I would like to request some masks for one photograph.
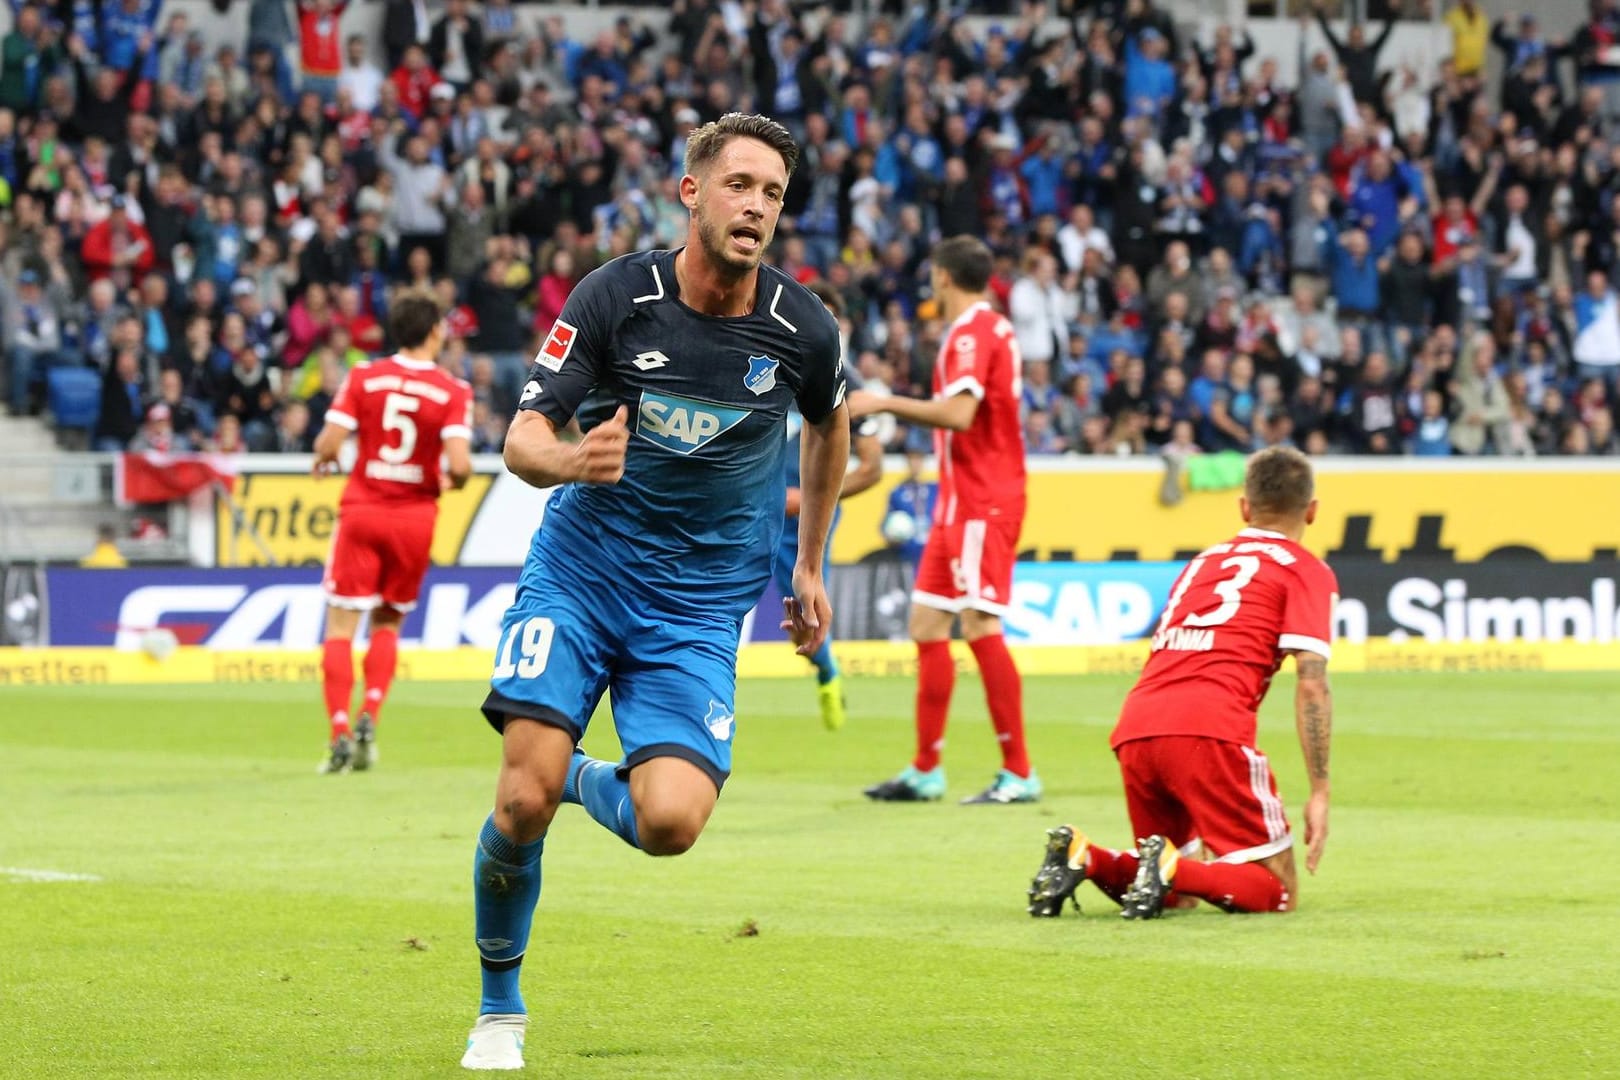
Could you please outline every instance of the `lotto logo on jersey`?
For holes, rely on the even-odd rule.
[[[537,363],[554,372],[559,372],[570,353],[578,333],[578,328],[559,319],[555,323],[551,331],[536,358]]]
[[[741,423],[749,414],[749,410],[734,408],[673,395],[656,394],[644,391],[638,408],[636,434],[643,439],[680,454],[689,455]]]

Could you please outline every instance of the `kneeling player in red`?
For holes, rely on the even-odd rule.
[[[328,754],[318,769],[325,774],[367,769],[376,762],[375,725],[395,671],[399,628],[406,613],[414,608],[429,562],[438,501],[443,489],[464,487],[470,475],[471,390],[468,384],[436,364],[445,339],[441,314],[430,296],[401,296],[389,313],[390,335],[401,351],[351,369],[327,413],[315,446],[314,475],[318,478],[338,470],[338,456],[349,435],[358,435],[358,454],[343,493],[323,582],[328,604],[323,652],[323,682],[331,735]],[[370,643],[364,660],[365,692],[357,725],[351,730],[349,719],[354,680],[352,641],[362,613],[369,612]]]
[[[1029,914],[1056,917],[1082,881],[1091,880],[1132,919],[1159,917],[1166,906],[1182,906],[1197,898],[1232,912],[1288,911],[1294,906],[1297,885],[1292,836],[1266,756],[1256,748],[1257,709],[1285,655],[1296,658],[1296,723],[1312,789],[1305,808],[1306,867],[1315,874],[1327,837],[1331,700],[1326,674],[1338,587],[1331,569],[1299,544],[1317,509],[1310,462],[1296,450],[1273,447],[1250,458],[1240,508],[1247,528],[1195,557],[1179,575],[1151,643],[1151,654],[1110,738],[1124,778],[1127,808],[1138,846],[1131,852],[1092,845],[1081,831],[1068,825],[1049,830],[1046,858],[1029,891]],[[1208,862],[1189,857],[1203,852],[1214,858]]]

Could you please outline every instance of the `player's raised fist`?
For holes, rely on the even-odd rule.
[[[612,418],[592,428],[576,447],[575,454],[578,481],[586,483],[603,484],[614,484],[623,476],[628,440],[628,408],[620,405]]]

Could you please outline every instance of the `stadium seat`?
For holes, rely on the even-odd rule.
[[[95,369],[83,367],[56,367],[47,373],[47,397],[48,407],[58,428],[82,430],[88,432],[94,429],[99,419],[103,378]]]

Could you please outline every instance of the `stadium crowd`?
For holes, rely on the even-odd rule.
[[[159,0],[13,2],[15,24],[0,46],[0,299],[7,406],[85,430],[94,448],[306,451],[346,368],[385,349],[386,309],[400,289],[432,289],[449,312],[452,357],[476,390],[475,450],[498,450],[535,346],[581,275],[622,252],[678,242],[687,216],[676,194],[686,133],[732,109],[763,111],[789,124],[804,144],[772,256],[801,280],[824,278],[847,299],[847,354],[878,392],[924,395],[943,329],[927,296],[926,253],[940,236],[983,236],[999,260],[993,287],[1021,344],[1026,437],[1030,454],[1182,454],[1293,443],[1314,454],[1616,454],[1615,382],[1620,369],[1620,58],[1620,7],[1600,0],[1567,40],[1547,36],[1531,14],[1493,22],[1470,0],[1445,12],[1453,53],[1435,72],[1378,68],[1389,25],[1355,26],[1318,50],[1300,28],[1297,81],[1231,25],[1195,41],[1147,0],[1025,7],[988,24],[924,3],[869,16],[772,0],[676,0],[582,42],[571,36],[568,9],[387,0],[381,42],[341,31],[342,0],[251,0],[242,40],[211,45]],[[1501,51],[1501,80],[1484,77],[1490,45]]]

